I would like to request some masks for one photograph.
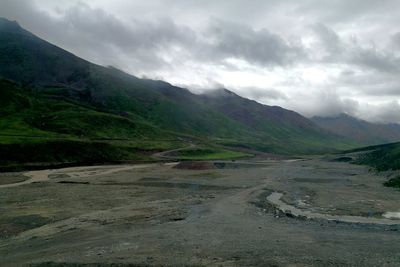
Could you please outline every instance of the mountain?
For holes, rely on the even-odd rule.
[[[319,125],[321,127],[336,134],[356,141],[363,144],[369,145],[386,143],[400,141],[400,124],[384,124],[372,123],[352,117],[346,114],[341,114],[335,117],[313,117],[312,121]]]
[[[19,145],[29,139],[28,143],[47,147],[46,154],[56,153],[45,143],[61,139],[65,142],[83,142],[83,147],[93,147],[92,142],[107,142],[107,146],[117,147],[118,155],[117,159],[130,159],[132,154],[139,158],[139,153],[183,146],[186,140],[192,140],[207,146],[228,146],[235,149],[252,149],[270,152],[290,154],[297,153],[313,153],[348,148],[353,144],[322,129],[313,122],[292,111],[277,107],[270,107],[241,97],[226,90],[206,95],[196,95],[186,89],[174,86],[166,82],[138,78],[111,67],[104,67],[89,62],[43,40],[20,27],[17,22],[0,19],[0,87],[3,97],[0,112],[0,156],[5,145],[13,145],[23,155],[25,147]],[[63,162],[70,160],[79,160],[79,154],[73,159],[68,156],[53,160]],[[115,156],[104,157],[113,160]]]
[[[195,96],[186,90],[172,86],[166,83],[139,79],[113,68],[107,68],[90,63],[38,38],[22,29],[14,22],[8,22],[3,20],[0,24],[0,75],[4,78],[18,82],[25,88],[41,92],[45,91],[81,102],[110,112],[127,114],[128,117],[143,119],[166,129],[203,135],[209,134],[219,136],[241,134],[245,129],[198,102]]]
[[[285,147],[290,146],[291,150],[306,151],[308,146],[314,152],[317,146],[321,151],[332,147],[332,143],[337,142],[338,138],[334,136],[329,132],[324,130],[308,119],[293,111],[282,108],[278,106],[270,106],[261,104],[253,100],[244,98],[224,88],[222,89],[210,91],[202,95],[204,103],[212,107],[219,112],[232,119],[252,129],[253,131],[265,133],[265,137],[264,144],[269,144],[273,147],[277,147],[275,152],[281,152],[285,151]]]

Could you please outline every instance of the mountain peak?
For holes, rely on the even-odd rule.
[[[363,121],[362,120],[356,117],[354,117],[346,113],[342,113],[344,112],[337,114],[329,116],[314,116],[310,119],[315,120],[335,120],[339,119],[346,120]]]
[[[13,21],[0,17],[0,30],[2,31],[13,32],[17,31],[21,31],[22,29],[18,22],[17,21]]]
[[[205,96],[213,97],[217,98],[221,98],[221,97],[225,98],[230,97],[234,97],[238,96],[238,95],[231,91],[225,88],[218,88],[220,89],[215,89],[204,93]]]
[[[350,115],[346,113],[341,113],[337,116],[335,117],[339,118],[348,119],[354,120],[361,121],[361,119]]]
[[[2,33],[21,34],[27,36],[33,36],[33,34],[21,27],[19,23],[16,21],[9,20],[5,18],[0,17],[0,32]]]

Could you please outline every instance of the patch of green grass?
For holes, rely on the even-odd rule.
[[[259,140],[232,140],[225,139],[219,140],[215,140],[216,143],[227,147],[259,151],[267,153],[271,153],[287,155],[302,155],[317,154],[334,153],[342,150],[351,148],[355,146],[353,143],[343,140],[334,140],[327,138],[316,139],[311,136],[304,135],[303,137],[297,139],[289,136],[285,141],[268,138]]]
[[[390,143],[388,144],[380,145],[361,148],[349,151],[346,152],[351,153],[359,153],[357,159],[353,162],[357,164],[367,165],[373,167],[376,171],[400,170],[400,143]],[[400,188],[400,176],[390,179],[382,184],[387,187]]]
[[[393,178],[389,180],[384,183],[384,186],[398,188],[400,188],[400,176],[399,176],[395,178]]]
[[[171,156],[177,159],[186,160],[208,160],[229,159],[234,159],[254,156],[252,154],[244,153],[241,152],[224,149],[216,148],[189,148],[191,149],[186,149],[180,150],[176,152],[172,155]]]
[[[33,214],[31,215],[27,215],[10,218],[2,219],[3,221],[19,225],[23,226],[27,229],[31,229],[34,228],[39,227],[48,223],[49,223],[50,219],[46,218],[39,215]]]
[[[13,217],[4,217],[0,219],[0,239],[4,238],[8,238],[26,230],[33,229],[42,226],[51,222],[51,219],[40,216],[41,215],[31,214],[33,215],[28,215]]]
[[[204,178],[215,179],[223,177],[223,175],[221,173],[217,172],[204,172],[202,173],[198,173],[190,175],[192,177],[197,177]]]

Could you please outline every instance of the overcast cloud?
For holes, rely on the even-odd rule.
[[[400,122],[400,1],[394,0],[285,0],[219,0],[169,0],[123,1],[89,0],[85,1],[67,0],[0,0],[0,16],[17,21],[25,28],[44,39],[95,63],[114,66],[134,75],[164,80],[187,88],[195,92],[225,87],[241,95],[269,105],[276,105],[295,110],[307,116],[319,115],[326,116],[336,115],[343,112],[371,121],[390,122]]]

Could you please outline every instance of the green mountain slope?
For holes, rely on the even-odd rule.
[[[34,93],[23,90],[15,83],[0,79],[0,168],[12,169],[22,164],[44,165],[66,163],[90,163],[121,160],[150,160],[150,155],[157,151],[181,147],[183,143],[177,139],[177,135],[162,130],[139,120],[132,121],[128,118],[104,112],[72,102],[41,93]]]
[[[0,71],[2,98],[3,104],[0,108],[0,144],[17,145],[28,142],[16,136],[32,137],[28,143],[37,143],[39,139],[81,142],[91,146],[93,142],[108,140],[107,146],[116,147],[121,153],[115,153],[115,159],[134,159],[139,151],[160,150],[184,145],[182,140],[191,139],[204,145],[220,145],[289,154],[322,152],[351,147],[349,143],[317,127],[314,123],[294,112],[277,107],[270,107],[239,97],[217,99],[193,94],[185,89],[173,86],[165,82],[137,78],[114,68],[95,65],[41,39],[21,28],[16,22],[0,19]],[[113,159],[113,155],[106,155],[106,159]],[[54,153],[47,145],[49,154]],[[78,153],[73,160],[79,160]]]
[[[0,128],[1,134],[34,136],[55,137],[76,137],[99,138],[141,138],[145,137],[150,138],[164,132],[159,129],[138,120],[134,122],[128,118],[98,111],[72,102],[68,102],[50,95],[27,92],[21,89],[14,83],[4,80],[0,80]]]
[[[60,93],[64,96],[109,112],[120,113],[135,113],[135,118],[139,117],[166,129],[200,135],[228,136],[235,137],[246,133],[245,127],[219,114],[197,101],[195,96],[186,90],[172,86],[166,83],[142,80],[113,68],[107,68],[92,64],[42,40],[20,28],[17,23],[4,20],[0,23],[0,75],[4,78],[19,82],[25,87],[41,92],[45,88],[57,87],[57,91],[51,93]],[[169,95],[174,89],[179,98]]]

